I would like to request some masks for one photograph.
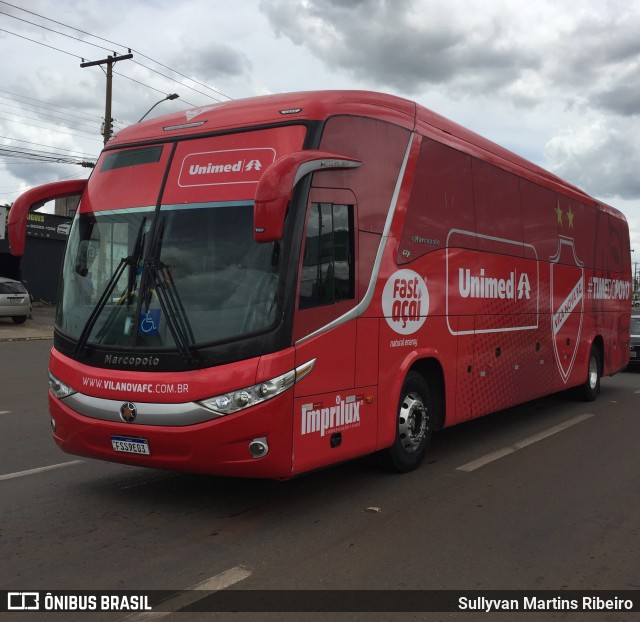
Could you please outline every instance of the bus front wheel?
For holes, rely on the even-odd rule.
[[[418,467],[425,456],[431,437],[431,430],[434,419],[435,400],[437,389],[420,374],[411,370],[406,377],[401,390],[396,419],[396,435],[394,443],[384,454],[385,461],[388,467],[397,472],[403,473],[408,472]]]

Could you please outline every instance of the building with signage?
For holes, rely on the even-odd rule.
[[[39,212],[32,212],[28,215],[25,253],[22,258],[11,255],[6,235],[0,235],[0,275],[25,282],[35,301],[42,301],[53,304],[57,303],[57,294],[60,271],[65,245],[71,226],[71,217]],[[0,232],[5,231],[5,227],[0,227]],[[4,216],[0,214],[2,218],[4,226]]]

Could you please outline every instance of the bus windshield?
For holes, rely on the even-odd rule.
[[[226,342],[268,330],[277,319],[276,295],[279,277],[279,243],[257,244],[253,236],[253,206],[250,201],[233,202],[165,205],[157,212],[152,207],[79,214],[73,224],[63,268],[61,294],[56,323],[62,332],[87,344],[122,347],[191,348],[218,342]]]

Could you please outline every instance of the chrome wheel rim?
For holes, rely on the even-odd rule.
[[[427,434],[428,430],[428,419],[427,410],[418,394],[414,393],[410,393],[404,398],[400,407],[398,422],[398,429],[400,441],[405,451],[409,453],[413,453],[417,451]]]
[[[597,385],[598,379],[598,365],[597,361],[595,357],[591,357],[589,362],[588,379],[589,386],[591,390],[595,390]]]

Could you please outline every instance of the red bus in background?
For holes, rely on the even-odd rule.
[[[50,410],[54,441],[67,453],[134,465],[235,476],[285,478],[369,453],[383,452],[392,468],[406,472],[422,462],[432,431],[572,387],[588,400],[596,399],[602,375],[614,374],[628,364],[631,285],[629,233],[622,214],[522,158],[408,100],[369,92],[334,91],[285,94],[222,103],[147,121],[123,130],[107,144],[89,181],[60,182],[33,189],[18,199],[8,218],[13,253],[23,253],[25,216],[32,206],[62,195],[82,194],[64,259],[50,368]]]

